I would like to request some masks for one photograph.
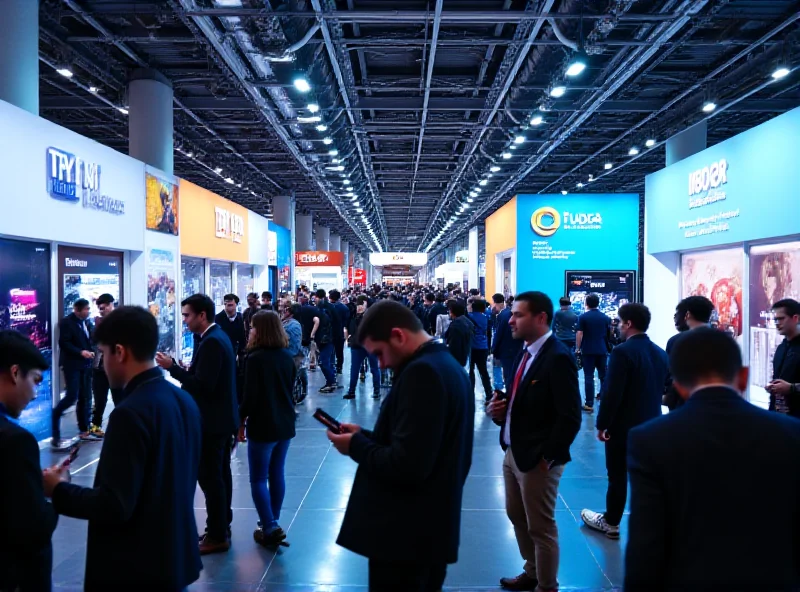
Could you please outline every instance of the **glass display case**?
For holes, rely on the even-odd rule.
[[[239,310],[242,311],[247,306],[246,301],[247,295],[255,290],[255,269],[253,265],[236,263],[236,289],[235,293],[240,299]]]
[[[209,295],[215,304],[217,314],[224,309],[224,296],[232,292],[232,263],[212,260],[209,264]]]
[[[205,262],[203,259],[190,257],[181,257],[181,266],[182,298],[199,293],[205,293]],[[194,350],[194,336],[183,323],[182,326],[180,352],[180,360],[187,368],[191,362]]]

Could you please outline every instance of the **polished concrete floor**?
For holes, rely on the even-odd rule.
[[[297,437],[292,441],[286,465],[287,493],[280,521],[292,546],[274,553],[256,545],[251,537],[258,518],[249,491],[246,450],[239,448],[233,461],[234,485],[234,515],[232,549],[228,554],[204,557],[200,580],[189,589],[193,591],[212,590],[291,592],[365,592],[367,587],[367,560],[337,546],[335,542],[357,465],[331,448],[323,430],[310,415],[318,405],[339,419],[371,427],[377,417],[381,402],[370,399],[371,389],[360,383],[356,401],[342,401],[343,390],[329,396],[315,393],[323,381],[320,372],[310,373],[314,392],[299,410]],[[449,568],[445,586],[446,590],[499,590],[498,578],[520,574],[523,565],[505,510],[498,428],[479,411],[476,416],[473,464],[465,489],[459,562]],[[568,465],[561,482],[557,514],[561,546],[560,584],[562,590],[601,591],[621,588],[627,516],[622,520],[622,541],[614,542],[581,526],[580,510],[587,507],[600,511],[604,510],[606,481],[603,450],[594,437],[593,416],[584,415],[583,427],[572,448],[573,462]],[[86,523],[62,517],[54,536],[54,589],[61,591],[82,590],[87,532]],[[75,465],[74,482],[91,486],[101,443],[85,447]],[[199,489],[194,503],[199,528],[205,528],[204,499]],[[71,433],[75,415],[69,414],[63,420],[65,436]],[[43,467],[53,462],[49,451],[42,451]]]

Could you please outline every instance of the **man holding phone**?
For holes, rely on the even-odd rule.
[[[369,559],[369,588],[371,592],[427,592],[440,590],[445,580],[447,565],[457,562],[458,554],[463,487],[471,464],[474,415],[474,400],[468,376],[443,344],[432,341],[415,313],[401,303],[387,300],[374,304],[365,313],[358,330],[358,340],[369,353],[377,358],[382,368],[391,368],[395,372],[392,388],[382,406],[374,430],[368,431],[354,424],[341,423],[341,435],[328,431],[328,437],[340,453],[348,455],[359,465],[337,544]],[[424,537],[412,525],[424,525]]]

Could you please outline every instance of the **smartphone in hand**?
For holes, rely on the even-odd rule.
[[[332,432],[337,435],[343,433],[340,423],[337,420],[320,408],[317,408],[313,415],[314,418],[316,419]]]
[[[70,448],[69,453],[66,458],[65,458],[56,466],[60,469],[68,468],[76,459],[79,455],[80,444],[75,444]]]

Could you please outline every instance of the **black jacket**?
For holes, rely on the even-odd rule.
[[[661,415],[662,394],[665,382],[669,373],[669,365],[666,353],[651,341],[647,335],[638,335],[632,337],[613,349],[595,426],[599,430],[608,430],[610,435],[627,438],[627,430]]]
[[[580,429],[582,418],[577,366],[573,354],[552,334],[542,346],[530,368],[521,380],[512,405],[510,419],[511,450],[518,468],[524,473],[532,469],[544,458],[555,465],[563,465],[571,460],[570,447]],[[500,444],[504,451],[507,447],[504,442],[505,419],[501,423]],[[514,376],[524,356],[523,351],[514,363]]]
[[[442,303],[436,302],[428,312],[426,319],[425,328],[428,333],[432,335],[436,333],[436,320],[439,315],[447,315],[448,311],[445,305]]]
[[[0,590],[15,590],[18,586],[22,592],[33,591],[38,592],[51,590],[52,550],[51,538],[57,523],[57,515],[52,505],[46,501],[43,490],[39,449],[35,437],[29,432],[10,420],[0,411],[0,472],[3,476],[0,485]]]
[[[191,394],[198,406],[202,417],[204,434],[218,436],[231,435],[238,429],[239,423],[236,390],[236,369],[234,353],[229,339],[218,325],[210,327],[196,346],[192,366],[187,370],[174,363],[169,370],[171,376],[180,382],[184,390]]]
[[[469,356],[472,350],[472,339],[475,329],[475,325],[469,318],[464,315],[452,320],[445,334],[445,341],[451,353],[461,366],[465,366],[469,360]]]
[[[781,379],[791,384],[800,384],[800,335],[791,340],[785,339],[778,345],[773,358],[773,380]],[[800,392],[787,394],[785,398],[789,415],[800,418]],[[775,394],[770,394],[769,410],[776,410]]]
[[[259,442],[273,442],[291,439],[295,437],[295,412],[292,392],[297,370],[292,356],[284,349],[257,348],[249,352],[246,359],[245,370],[244,397],[239,409],[240,420],[247,423],[247,439]]]
[[[202,567],[199,554],[194,508],[201,443],[201,421],[198,407],[189,395],[166,380],[161,370],[155,367],[137,376],[125,387],[125,399],[111,414],[92,489],[65,482],[59,484],[53,494],[53,503],[59,514],[89,520],[85,582],[85,591],[136,590],[179,591],[196,580]]]
[[[342,336],[343,340],[343,328],[341,324],[340,318],[336,313],[334,306],[326,299],[322,299],[317,301],[317,309],[324,312],[330,322],[330,342],[335,341],[337,335]],[[320,317],[321,324],[320,329],[321,331],[324,320]],[[317,339],[318,344],[321,342]]]
[[[736,391],[724,388],[708,388],[694,393],[682,408],[630,430],[628,444],[628,465],[631,489],[629,535],[625,563],[625,592],[693,592],[798,591],[800,587],[800,480],[797,469],[800,465],[800,421],[760,409],[744,400]],[[752,516],[742,514],[743,508],[755,510]]]
[[[237,356],[243,353],[246,347],[247,341],[247,336],[245,332],[245,325],[243,315],[237,312],[235,318],[232,322],[228,317],[226,312],[222,311],[215,316],[215,322],[228,337],[231,343],[235,355]]]
[[[380,561],[430,563],[456,563],[458,555],[463,487],[471,465],[475,404],[468,376],[441,343],[429,342],[420,349],[409,362],[395,371],[392,389],[383,403],[373,432],[361,431],[351,440],[350,455],[359,465],[337,543],[358,554]]]
[[[332,305],[338,324],[338,333],[334,333],[334,341],[340,341],[344,340],[344,335],[343,333],[344,329],[348,327],[351,315],[349,308],[341,302],[338,302]]]
[[[348,343],[351,348],[358,348],[363,347],[361,343],[358,339],[358,331],[362,318],[363,320],[364,313],[360,314],[356,313],[350,317],[349,321],[348,330],[349,338]]]
[[[499,360],[513,360],[518,356],[524,345],[522,339],[514,339],[511,330],[509,323],[512,313],[510,309],[506,308],[498,313],[494,320],[494,335],[491,349],[494,356]]]
[[[60,351],[59,360],[60,366],[66,370],[91,369],[93,360],[83,358],[80,351],[93,351],[91,336],[93,332],[93,326],[90,320],[84,321],[89,332],[89,338],[82,328],[81,322],[73,312],[59,322],[59,345]]]
[[[665,380],[663,403],[667,407],[672,411],[682,406],[684,401],[673,385],[673,380],[670,372]],[[685,333],[681,332],[674,335],[669,339],[666,345],[666,353],[669,359],[672,350],[677,342]]]

